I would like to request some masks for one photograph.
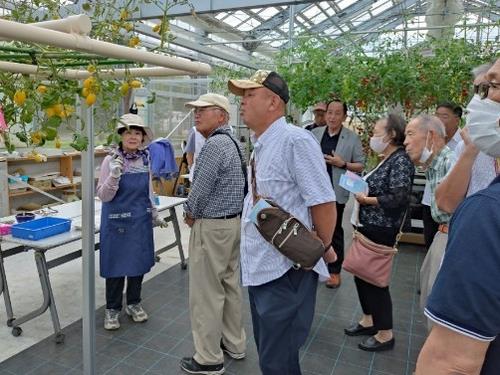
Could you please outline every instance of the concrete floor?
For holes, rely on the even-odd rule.
[[[25,252],[4,259],[5,267],[14,315],[18,317],[39,307],[42,301],[42,293],[34,259],[33,252]],[[50,270],[50,278],[60,320],[61,327],[65,327],[81,318],[82,288],[82,265],[81,258],[79,258]],[[11,330],[6,324],[7,316],[2,294],[0,297],[0,362],[33,345],[53,334],[53,327],[48,310],[42,315],[22,325],[23,333],[18,337],[12,337]],[[178,250],[174,248],[161,255],[161,259],[145,277],[145,282],[180,262]],[[160,248],[165,244],[171,243],[175,239],[172,223],[165,229],[155,228],[155,248]],[[96,252],[96,275],[95,279],[96,291],[96,308],[105,305],[104,286],[104,280],[99,275],[99,267],[98,252]],[[182,208],[177,206],[177,213],[181,230],[181,236],[186,258],[188,254],[189,229],[182,221]],[[68,252],[78,249],[82,244],[78,242],[50,250],[46,255],[48,260]],[[2,248],[9,247],[3,242]]]

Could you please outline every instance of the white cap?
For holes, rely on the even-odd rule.
[[[144,129],[145,135],[143,141],[143,146],[148,145],[153,139],[153,135],[152,131],[149,127],[145,125],[143,119],[139,116],[135,114],[129,113],[121,116],[117,124],[116,130],[117,132],[121,129],[128,128],[132,126],[138,127]]]
[[[202,95],[195,101],[189,102],[184,105],[187,107],[195,108],[210,107],[214,106],[219,107],[229,113],[229,102],[227,98],[221,95],[213,93],[208,93],[203,95]]]

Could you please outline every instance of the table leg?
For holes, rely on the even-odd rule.
[[[175,240],[174,242],[160,249],[155,252],[155,258],[158,263],[160,260],[159,254],[161,254],[175,247],[179,248],[178,249],[181,261],[181,269],[187,269],[187,263],[185,259],[184,253],[181,240],[180,227],[177,218],[175,207],[172,207],[168,209],[170,214],[162,219],[167,223],[172,223],[174,228]]]
[[[12,307],[6,276],[3,257],[0,243],[0,294],[4,293],[3,294],[4,300],[7,316],[7,321],[6,323],[8,327],[11,327],[14,319]]]
[[[52,290],[44,251],[35,250],[35,254],[34,255],[39,277],[43,295],[43,301],[41,306],[37,309],[21,317],[15,319],[12,323],[13,328],[11,333],[15,336],[19,336],[22,332],[20,325],[37,317],[44,313],[49,308],[50,310],[52,321],[54,328],[55,339],[56,343],[62,343],[64,340],[64,334],[62,334],[54,298]]]
[[[179,225],[176,212],[175,207],[170,207],[169,210],[172,222],[174,229],[175,238],[177,246],[179,251],[179,255],[181,260],[181,269],[185,269],[188,267],[187,266],[181,240],[180,228]]]

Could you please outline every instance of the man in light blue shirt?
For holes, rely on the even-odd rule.
[[[286,103],[289,99],[288,88],[284,80],[275,72],[258,71],[248,80],[230,80],[228,86],[231,92],[242,97],[241,114],[244,122],[254,133],[254,150],[252,157],[255,162],[256,190],[255,195],[271,199],[310,228],[314,229],[325,245],[325,256],[320,259],[312,271],[294,268],[292,261],[284,256],[262,237],[249,217],[254,204],[253,189],[249,186],[250,190],[245,199],[242,216],[241,239],[241,265],[243,286],[248,286],[254,334],[259,357],[260,369],[264,375],[300,375],[299,350],[306,340],[313,319],[318,275],[325,281],[329,276],[325,261],[332,262],[336,257],[330,242],[336,222],[335,195],[324,164],[320,147],[310,132],[286,123],[284,116]]]

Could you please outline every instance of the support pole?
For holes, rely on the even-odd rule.
[[[86,134],[88,138],[88,145],[87,150],[82,152],[82,188],[82,276],[83,288],[82,309],[83,333],[82,337],[83,353],[83,373],[86,375],[95,375],[95,351],[96,347],[95,342],[95,203],[94,154],[94,137],[93,132],[94,124],[93,111],[91,107],[87,109]]]

